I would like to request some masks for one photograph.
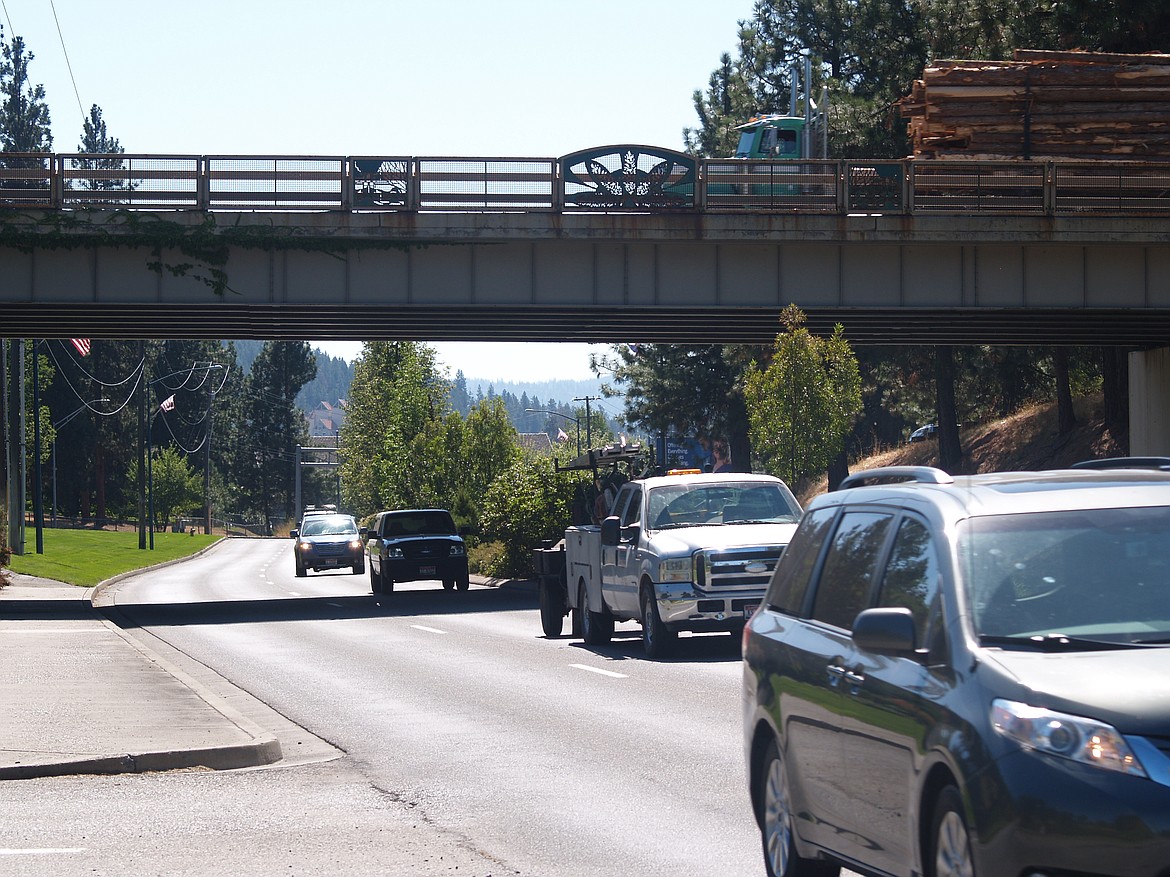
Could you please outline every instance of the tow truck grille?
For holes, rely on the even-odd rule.
[[[781,545],[711,551],[704,552],[700,586],[709,590],[756,588],[763,589],[768,585],[773,570],[785,547]]]

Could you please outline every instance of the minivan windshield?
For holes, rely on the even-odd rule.
[[[997,644],[1060,641],[1052,635],[1065,635],[1075,647],[1075,639],[1134,644],[1170,643],[1170,507],[1139,507],[985,516],[968,519],[959,527],[958,554],[966,598],[978,635]]]
[[[800,509],[793,504],[777,484],[765,482],[720,482],[680,483],[652,489],[649,494],[648,517],[651,528],[660,529],[706,525],[757,523],[794,523],[799,519]]]

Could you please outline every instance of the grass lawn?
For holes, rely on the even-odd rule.
[[[138,548],[138,533],[133,531],[73,530],[45,529],[43,533],[44,554],[35,554],[35,538],[32,532],[27,533],[26,554],[12,556],[8,567],[15,572],[51,579],[84,587],[93,586],[117,574],[192,555],[224,537],[199,533],[155,533],[154,550]]]

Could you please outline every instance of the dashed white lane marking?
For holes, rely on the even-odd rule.
[[[15,849],[6,849],[0,848],[0,855],[53,855],[79,853],[84,852],[86,848],[37,848]]]
[[[578,664],[570,664],[571,667],[614,678],[628,678],[627,674],[623,674],[594,667],[588,665]]]
[[[425,632],[446,635],[447,631],[421,625],[412,624],[411,627]]]

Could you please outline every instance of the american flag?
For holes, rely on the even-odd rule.
[[[567,434],[562,429],[558,429],[557,440],[559,442],[567,442],[569,438]]]
[[[166,398],[160,405],[160,410],[165,411],[170,411],[174,409],[175,405],[175,397],[173,394]]]
[[[72,338],[70,340],[73,345],[80,355],[85,356],[89,354],[91,349],[91,343],[89,338]]]

